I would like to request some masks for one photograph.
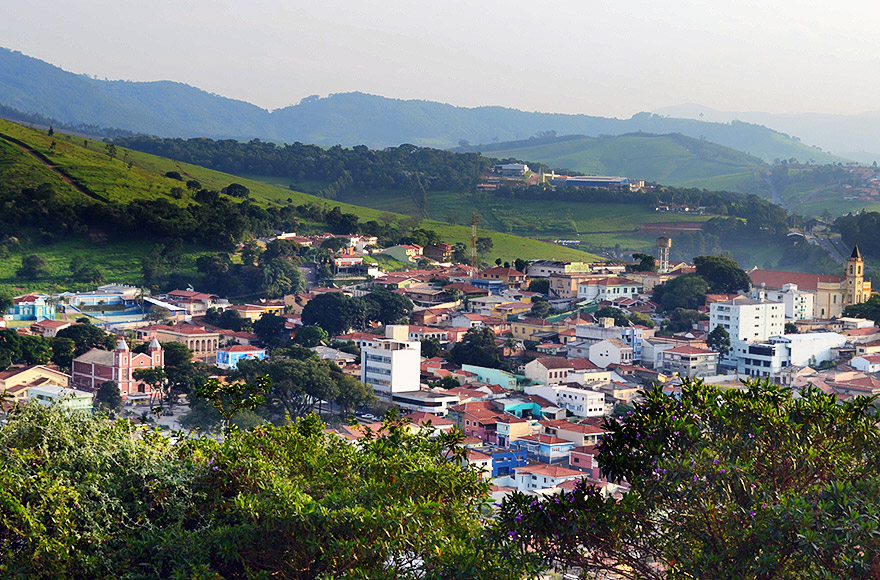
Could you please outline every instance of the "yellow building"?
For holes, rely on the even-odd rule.
[[[864,281],[864,261],[856,244],[847,262],[843,276],[766,270],[756,268],[748,272],[754,288],[761,287],[771,290],[781,290],[785,284],[796,284],[798,290],[815,293],[813,317],[820,319],[839,318],[846,306],[866,302],[871,296],[871,281]]]

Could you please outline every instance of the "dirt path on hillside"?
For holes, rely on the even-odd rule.
[[[88,197],[103,202],[107,201],[95,195],[94,193],[83,188],[74,182],[56,166],[51,163],[41,154],[17,139],[1,133],[0,137],[9,143],[18,147],[22,150],[30,155],[45,167],[60,177],[66,183],[78,192]]]

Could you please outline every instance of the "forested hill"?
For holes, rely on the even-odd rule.
[[[378,150],[371,150],[364,146],[345,148],[338,146],[327,148],[299,143],[282,145],[256,140],[245,142],[229,140],[162,138],[141,136],[115,139],[114,143],[128,148],[233,174],[269,176],[289,179],[292,185],[313,180],[332,184],[321,192],[322,197],[336,198],[336,194],[353,185],[361,188],[381,190],[393,190],[416,193],[431,190],[469,191],[474,189],[482,173],[493,164],[494,160],[475,153],[455,153],[443,150],[405,145]]]
[[[10,50],[0,49],[0,105],[66,123],[94,125],[168,137],[260,138],[264,140],[350,146],[363,144],[376,149],[405,143],[442,148],[456,147],[460,142],[483,143],[524,139],[542,132],[555,131],[559,134],[616,135],[641,131],[658,134],[677,133],[718,143],[771,161],[776,158],[813,159],[820,163],[835,162],[839,159],[765,127],[746,123],[713,123],[641,113],[629,119],[604,118],[595,116],[528,112],[502,107],[465,108],[429,101],[393,99],[360,93],[348,93],[303,99],[299,104],[270,112],[246,102],[225,98],[182,83],[109,81],[71,73],[47,63]]]

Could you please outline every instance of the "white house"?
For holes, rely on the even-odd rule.
[[[866,356],[855,357],[850,361],[850,365],[857,370],[867,373],[875,373],[880,372],[880,355],[864,355]]]
[[[361,353],[361,380],[373,388],[376,393],[387,395],[400,392],[419,391],[420,384],[421,342],[408,340],[409,327],[405,325],[387,325],[386,330],[386,337],[376,340],[374,345],[363,346]],[[432,411],[430,409],[413,409]]]
[[[564,482],[581,478],[585,475],[581,472],[560,466],[548,465],[528,465],[526,466],[514,467],[516,489],[522,493],[533,493],[538,490],[557,487]]]
[[[725,328],[730,336],[731,341],[763,341],[772,336],[782,335],[784,331],[785,316],[784,303],[756,300],[750,298],[738,297],[730,300],[715,302],[710,305],[710,321],[709,328],[714,329],[718,326]]]
[[[605,394],[598,391],[567,385],[531,385],[525,387],[525,395],[537,395],[553,403],[578,417],[597,417],[602,416],[606,413]]]
[[[546,384],[558,384],[566,382],[572,366],[568,359],[561,357],[541,357],[533,360],[526,364],[524,368],[525,377],[530,380]]]
[[[594,344],[589,347],[589,360],[598,367],[605,368],[612,364],[625,365],[633,365],[633,349],[620,339],[612,338],[603,340]]]

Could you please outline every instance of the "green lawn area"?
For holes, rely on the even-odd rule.
[[[37,245],[24,241],[19,246],[14,247],[7,258],[0,260],[0,292],[18,294],[29,291],[50,291],[83,290],[94,289],[93,285],[70,282],[69,263],[75,256],[82,256],[88,259],[100,269],[104,276],[106,283],[115,283],[137,285],[141,283],[140,258],[152,250],[154,243],[146,241],[123,241],[95,244],[86,239],[79,238],[46,245]],[[22,257],[32,253],[42,255],[48,262],[50,271],[48,276],[30,280],[16,279],[15,272],[21,265]],[[195,260],[209,251],[193,246],[185,246],[183,261],[178,271],[193,274],[194,282],[196,277]]]

